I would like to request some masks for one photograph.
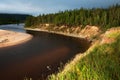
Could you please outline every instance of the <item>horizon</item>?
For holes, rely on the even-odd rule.
[[[116,5],[116,4],[120,5],[120,0],[107,0],[103,1],[89,0],[78,0],[74,1],[76,0],[66,1],[62,0],[58,1],[58,0],[51,1],[45,0],[43,1],[39,1],[29,0],[29,2],[26,0],[14,0],[16,1],[9,0],[5,0],[1,2],[0,5],[0,13],[16,14],[27,14],[35,16],[37,16],[41,14],[45,14],[56,13],[60,11],[70,10],[84,8],[92,9],[93,8],[108,8],[110,6]]]

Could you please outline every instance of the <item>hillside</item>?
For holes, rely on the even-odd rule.
[[[49,76],[49,80],[120,80],[120,62],[120,57],[119,59],[120,53],[120,28],[113,28],[107,31],[99,37],[99,38],[85,53],[76,55],[76,57],[74,59],[67,63],[63,70],[60,70],[60,72],[56,74]]]
[[[10,14],[4,13],[0,13],[0,25],[3,24],[13,24],[20,23],[24,23],[24,22],[26,19],[26,17],[30,16],[26,14]]]

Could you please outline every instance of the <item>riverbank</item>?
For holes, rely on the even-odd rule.
[[[94,26],[90,26],[88,25],[84,28],[77,26],[79,27],[69,27],[65,26],[57,27],[59,26],[53,27],[51,25],[47,24],[42,26],[37,25],[39,26],[35,26],[35,28],[30,27],[32,28],[24,28],[27,30],[40,31],[50,33],[58,34],[66,36],[74,37],[79,38],[83,38],[88,40],[89,41],[93,41],[97,36],[101,34],[102,31],[98,28],[100,27]]]
[[[82,38],[84,38],[93,42],[92,46],[85,52],[83,54],[79,53],[70,61],[63,67],[65,68],[60,69],[60,71],[59,72],[55,74],[49,75],[48,80],[81,80],[85,79],[94,80],[92,79],[96,80],[101,79],[101,80],[112,79],[116,79],[116,80],[120,79],[120,77],[118,76],[120,73],[119,71],[120,67],[119,65],[120,61],[118,56],[120,56],[120,49],[119,51],[120,45],[120,27],[108,29],[109,30],[103,31],[99,30],[98,27],[93,26],[91,27],[88,26],[82,29],[78,28],[72,30],[72,28],[62,29],[58,28],[59,31],[54,31],[55,27],[48,29],[50,28],[43,29],[45,28],[33,28],[35,29],[28,28],[26,28],[30,30],[41,31],[51,33],[61,34],[67,36]],[[77,30],[78,30],[76,34],[75,31]],[[64,26],[63,28],[65,28]],[[71,30],[73,31],[70,31]],[[67,31],[69,32],[66,32]],[[109,75],[106,75],[107,74]]]
[[[64,69],[60,70],[59,73],[50,75],[48,79],[49,80],[100,80],[98,79],[103,80],[119,80],[120,78],[120,70],[119,72],[120,67],[119,62],[120,64],[120,58],[119,60],[120,52],[120,27],[116,28],[112,28],[108,30],[104,33],[100,35],[98,40],[83,54],[77,54],[75,58],[65,65]]]
[[[29,34],[17,32],[10,31],[4,30],[0,30],[0,48],[9,47],[10,46],[17,45],[23,43],[32,39],[32,36]]]
[[[50,33],[63,35],[66,36],[79,38],[85,38],[85,36],[72,34],[73,33],[66,33],[53,31],[45,30],[37,28],[34,29],[30,28],[24,28],[27,30],[38,31]]]

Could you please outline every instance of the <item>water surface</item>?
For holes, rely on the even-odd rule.
[[[28,30],[27,33],[29,33],[33,35],[34,37],[33,39],[25,43],[18,45],[4,48],[0,48],[0,80],[23,80],[25,76],[34,78],[32,79],[35,80],[39,80],[37,79],[43,80],[49,75],[58,71],[59,69],[59,67],[61,67],[67,62],[73,58],[77,53],[81,53],[85,51],[89,48],[90,44],[87,40],[83,39],[69,37],[61,35],[50,33],[36,31],[32,31]]]
[[[26,32],[24,29],[24,24],[10,24],[6,25],[0,25],[0,29],[13,31],[20,32]]]

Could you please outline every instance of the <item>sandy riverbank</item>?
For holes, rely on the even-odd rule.
[[[0,48],[7,47],[19,44],[23,43],[30,40],[31,38],[32,40],[32,36],[29,34],[17,32],[10,31],[4,30],[0,30]]]
[[[78,35],[70,33],[66,33],[54,31],[50,31],[37,28],[34,29],[30,28],[25,28],[26,30],[39,31],[50,33],[53,33],[62,35],[67,36],[79,38],[84,38],[86,37],[82,35]]]
[[[63,26],[59,27],[55,26],[57,27],[45,26],[37,26],[34,28],[24,28],[27,30],[41,31],[49,33],[52,33],[59,34],[72,37],[83,38],[90,40],[98,36],[101,32],[102,31],[98,28],[100,27],[95,26],[91,26],[87,25],[87,26],[83,28],[79,27],[71,27]]]

